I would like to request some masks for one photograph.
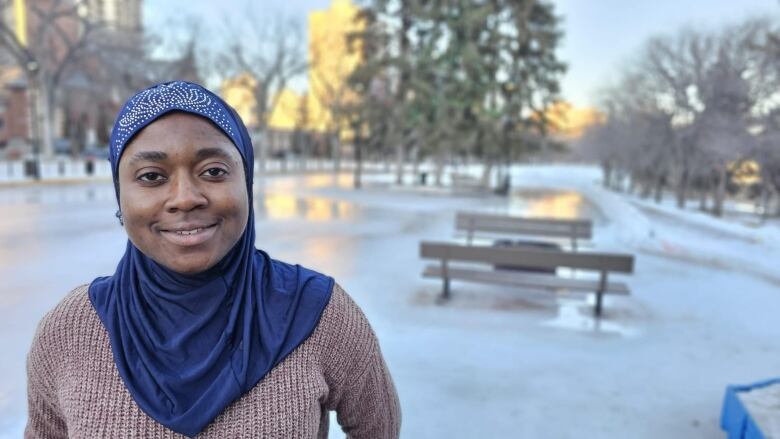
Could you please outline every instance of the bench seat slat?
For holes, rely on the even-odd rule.
[[[521,225],[489,224],[482,224],[475,227],[456,227],[456,230],[468,232],[471,231],[483,233],[506,234],[563,238],[570,238],[573,236],[579,239],[591,239],[592,235],[590,233],[579,231],[575,233],[568,229],[564,229],[559,227],[544,227]]]
[[[488,264],[542,268],[568,267],[578,269],[629,273],[633,271],[633,256],[621,254],[601,253],[578,253],[537,249],[484,247],[478,246],[469,246],[440,242],[422,241],[420,247],[420,257],[430,259],[446,259],[452,261],[464,261]]]
[[[460,211],[455,214],[459,218],[469,219],[469,218],[500,221],[514,222],[519,221],[527,223],[550,223],[565,224],[581,226],[587,226],[592,223],[590,219],[566,219],[550,217],[530,217],[514,216],[502,214]]]
[[[514,286],[520,286],[550,289],[563,289],[581,292],[588,292],[592,293],[598,289],[599,280],[570,279],[544,274],[519,272],[508,270],[497,270],[493,271],[455,267],[448,267],[448,274],[449,278],[458,280]],[[627,285],[621,282],[611,282],[607,282],[605,293],[621,295],[629,295],[630,291]],[[442,278],[442,272],[441,265],[428,265],[424,271],[422,276],[432,278]]]

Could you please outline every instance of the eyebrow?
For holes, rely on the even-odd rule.
[[[203,148],[199,149],[196,153],[196,159],[201,160],[208,158],[217,157],[232,161],[233,159],[230,154],[221,148],[213,147]]]
[[[157,161],[157,162],[166,160],[168,157],[166,153],[159,151],[142,151],[133,155],[131,162],[132,163],[140,161]]]
[[[209,158],[217,157],[232,161],[232,156],[221,148],[213,147],[201,148],[196,153],[196,159],[200,161]],[[147,161],[160,162],[168,159],[168,155],[161,151],[142,151],[133,155],[131,159],[131,164],[140,161]]]

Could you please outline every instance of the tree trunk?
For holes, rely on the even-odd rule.
[[[723,210],[726,192],[727,175],[727,171],[725,167],[722,167],[719,171],[718,179],[714,195],[714,199],[713,214],[718,217],[721,217],[723,214]]]
[[[699,210],[705,212],[708,210],[707,205],[707,191],[703,189],[699,191]]]
[[[612,183],[612,169],[611,164],[607,161],[602,161],[601,165],[603,177],[602,183],[605,188],[610,188]]]
[[[412,175],[415,180],[415,185],[419,181],[422,185],[422,181],[418,180],[419,171],[420,167],[420,157],[419,152],[416,146],[411,149],[411,157],[413,165],[412,170]]]
[[[494,165],[495,165],[492,159],[485,159],[485,161],[481,178],[481,183],[483,187],[488,188],[490,185],[490,181]]]
[[[445,165],[444,161],[443,152],[437,152],[435,160],[435,185],[441,188],[442,184],[442,179]]]
[[[659,178],[656,180],[656,184],[654,190],[654,199],[657,204],[659,204],[662,202],[663,194],[663,190],[665,185],[664,178]]]
[[[405,140],[402,135],[402,139],[397,143],[396,148],[396,159],[395,180],[397,185],[403,185],[404,163],[404,142]]]
[[[354,150],[354,154],[355,164],[353,178],[353,185],[354,189],[360,189],[362,185],[361,179],[362,163],[362,141],[356,137],[353,141]]]
[[[780,217],[780,195],[776,190],[773,197],[770,198],[774,199],[774,210],[772,214],[772,215],[776,217]]]
[[[44,158],[49,158],[54,156],[54,147],[52,137],[52,118],[51,120],[52,108],[51,95],[47,81],[42,78],[37,81],[38,88],[37,93],[37,117],[38,119],[40,155]]]
[[[629,183],[628,188],[627,190],[628,194],[633,195],[636,190],[638,184],[637,179],[637,177],[633,175],[632,174],[629,178]]]
[[[646,181],[644,181],[640,184],[641,188],[640,196],[642,199],[646,199],[650,197],[652,192],[652,186]]]
[[[616,185],[615,189],[619,192],[623,192],[624,187],[625,173],[623,170],[618,170],[616,173],[616,177],[615,181]]]
[[[765,190],[766,196],[765,194],[764,210],[763,214],[767,220],[770,217],[776,217],[780,216],[780,192],[773,186],[767,186]]]
[[[760,202],[761,212],[760,216],[762,224],[769,218],[772,203],[772,199],[774,195],[766,184],[762,184],[761,187]]]
[[[340,137],[338,133],[334,133],[336,134],[331,134],[331,159],[333,160],[334,168],[334,172],[338,174],[341,170],[341,161],[340,163],[341,155],[341,150]]]
[[[395,97],[395,106],[396,110],[392,120],[401,121],[400,127],[396,126],[395,129],[401,128],[397,132],[401,133],[400,140],[396,145],[396,184],[400,185],[403,184],[403,179],[405,155],[405,150],[409,140],[410,128],[408,122],[403,122],[404,118],[398,116],[398,110],[404,111],[402,106],[407,97],[407,90],[411,75],[411,70],[409,66],[402,65],[400,72],[398,86]],[[399,0],[401,24],[400,32],[396,33],[399,39],[399,49],[400,59],[405,60],[409,59],[409,54],[411,43],[409,36],[409,32],[412,26],[413,14],[411,7],[412,6],[408,0]],[[412,179],[416,178],[416,173],[414,173]]]
[[[684,170],[681,174],[679,180],[675,189],[676,201],[677,207],[681,209],[685,208],[686,201],[689,183],[689,176],[687,170]]]
[[[765,191],[766,193],[764,201],[764,211],[763,213],[766,218],[767,219],[771,217],[780,217],[780,190],[776,186],[769,184],[771,185],[766,185]]]
[[[254,142],[255,159],[258,164],[259,171],[264,175],[266,171],[267,155],[267,145],[266,130],[262,128],[256,135],[257,142]]]

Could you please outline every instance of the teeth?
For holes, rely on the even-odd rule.
[[[203,229],[201,228],[196,229],[187,231],[177,231],[176,233],[180,235],[192,235],[197,233]]]

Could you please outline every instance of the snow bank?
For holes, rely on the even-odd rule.
[[[755,274],[774,282],[780,283],[776,261],[780,259],[780,229],[769,224],[757,227],[714,217],[695,210],[682,210],[666,203],[659,204],[630,195],[609,190],[602,186],[600,170],[594,166],[570,165],[519,166],[512,170],[513,188],[553,188],[571,190],[581,193],[599,209],[608,220],[594,235],[597,243],[607,247],[614,246],[722,268],[735,269]],[[726,245],[718,240],[728,240]]]

